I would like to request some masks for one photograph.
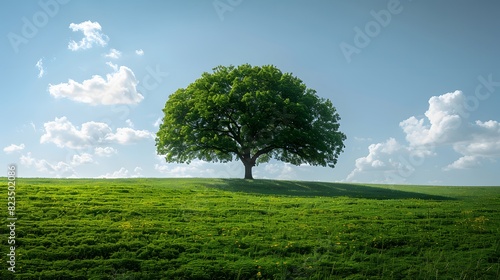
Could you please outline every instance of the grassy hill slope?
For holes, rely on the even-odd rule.
[[[7,272],[9,247],[7,243],[8,226],[0,227],[1,242],[0,247],[0,279],[492,279],[500,279],[500,187],[454,187],[363,185],[291,181],[220,179],[30,179],[18,178],[16,193],[16,273]],[[6,205],[0,216],[5,222],[8,214]],[[1,178],[3,190],[7,189],[7,179]]]

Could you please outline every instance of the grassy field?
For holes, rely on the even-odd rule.
[[[258,279],[500,279],[500,187],[441,187],[419,186],[362,185],[291,181],[220,179],[28,179],[18,178],[16,193],[16,273],[8,272],[8,240],[7,203],[1,211],[0,279]],[[0,178],[2,187],[7,193],[7,178]]]

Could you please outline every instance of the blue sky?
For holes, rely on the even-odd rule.
[[[254,178],[356,182],[455,185],[498,185],[500,181],[500,66],[499,54],[500,34],[499,2],[495,1],[422,1],[412,0],[356,1],[234,0],[180,1],[98,1],[58,0],[21,1],[2,1],[0,32],[3,36],[0,45],[4,69],[3,73],[1,158],[4,166],[16,163],[21,177],[243,177],[243,166],[239,161],[226,164],[195,161],[190,164],[167,164],[155,152],[154,137],[168,95],[184,87],[217,65],[273,65],[300,78],[320,96],[331,100],[341,116],[341,129],[348,137],[336,168],[297,166],[275,161],[254,167]]]

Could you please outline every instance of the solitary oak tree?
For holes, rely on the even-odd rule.
[[[307,88],[301,80],[289,73],[283,73],[273,65],[258,67],[245,64],[237,67],[231,66],[227,67],[219,66],[213,69],[213,73],[203,73],[201,77],[194,82],[170,95],[163,110],[164,117],[157,133],[156,142],[157,153],[165,156],[167,162],[188,163],[194,159],[216,162],[227,162],[238,158],[245,167],[245,179],[252,179],[252,167],[259,163],[267,162],[272,158],[296,165],[305,164],[334,167],[340,154],[343,150],[346,137],[339,129],[339,116],[330,100],[317,97],[315,90]]]

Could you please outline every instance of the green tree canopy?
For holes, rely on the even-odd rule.
[[[259,163],[268,161],[272,158],[296,165],[304,163],[315,165],[334,167],[340,154],[343,150],[346,137],[339,129],[339,116],[330,100],[317,97],[315,90],[307,88],[301,80],[289,73],[283,73],[273,65],[258,67],[245,64],[237,67],[231,66],[227,67],[219,66],[213,69],[213,73],[203,73],[201,77],[194,82],[170,95],[163,110],[164,117],[156,138],[157,153],[165,156],[167,162],[188,163],[194,159],[216,162],[226,162],[238,159],[245,165],[245,179],[252,179],[252,167]]]

